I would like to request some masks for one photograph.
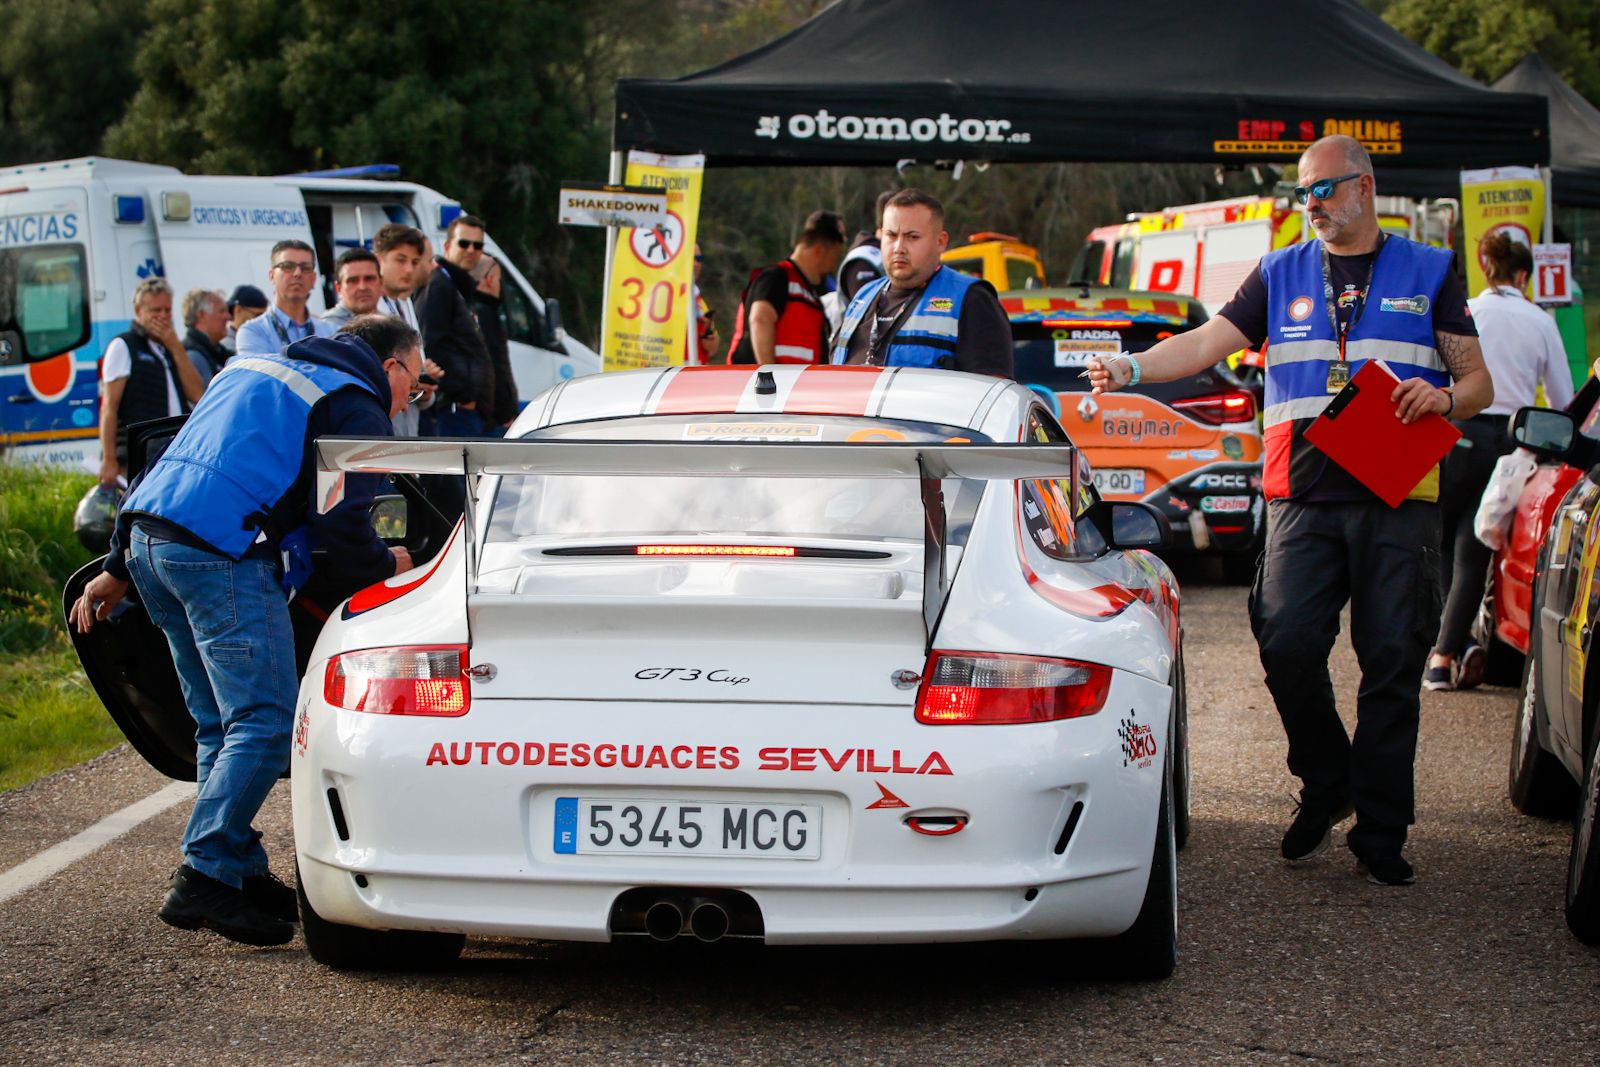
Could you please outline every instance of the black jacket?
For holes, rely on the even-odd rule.
[[[439,266],[436,273],[447,273],[474,316],[494,370],[492,401],[480,411],[487,422],[496,425],[510,423],[518,413],[518,397],[515,379],[510,363],[507,334],[500,313],[501,300],[481,291],[471,273],[441,257],[435,257]]]
[[[473,315],[447,270],[435,270],[424,287],[415,294],[415,307],[428,358],[438,363],[445,373],[438,386],[444,403],[478,403],[480,412],[488,411],[494,394],[494,368]]]

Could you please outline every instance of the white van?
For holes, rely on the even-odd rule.
[[[332,264],[345,249],[371,246],[372,235],[386,223],[401,222],[420,228],[442,252],[445,229],[462,211],[461,204],[423,185],[371,176],[385,167],[273,177],[187,176],[174,168],[98,157],[0,168],[0,248],[17,267],[16,277],[0,282],[14,287],[19,312],[29,312],[29,331],[47,330],[56,317],[65,331],[85,298],[92,329],[87,343],[68,353],[43,359],[24,357],[21,346],[0,346],[0,445],[7,458],[98,467],[99,362],[107,343],[130,326],[132,289],[146,276],[163,275],[175,292],[175,324],[182,335],[176,303],[194,286],[229,292],[238,284],[252,284],[271,295],[267,277],[271,245],[288,237],[303,240],[315,248],[323,284],[310,297],[313,314],[332,306]],[[526,401],[561,380],[600,371],[600,357],[561,330],[558,305],[541,297],[489,236],[486,249],[503,264],[502,309],[519,396]]]

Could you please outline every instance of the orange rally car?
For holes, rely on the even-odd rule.
[[[1263,446],[1257,419],[1257,396],[1223,363],[1175,382],[1147,383],[1096,398],[1082,374],[1090,357],[1146,350],[1165,337],[1200,326],[1208,316],[1198,300],[1173,294],[1085,287],[1016,291],[1000,294],[1015,338],[1015,377],[1047,397],[1058,409],[1060,422],[1093,465],[1095,484],[1103,498],[1144,501],[1165,512],[1173,528],[1175,550],[1220,553],[1224,572],[1231,580],[1247,580],[1253,571],[1264,533],[1265,511],[1261,490]]]

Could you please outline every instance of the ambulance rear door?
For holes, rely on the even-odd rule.
[[[264,178],[174,176],[171,180],[155,180],[149,187],[150,210],[154,218],[165,276],[174,291],[174,321],[181,331],[180,307],[185,292],[197,287],[221,291],[225,296],[240,284],[252,284],[272,297],[268,275],[272,245],[283,239],[299,239],[311,247],[313,237],[304,197],[296,184]],[[325,310],[321,285],[314,285],[308,302],[313,314]]]
[[[1141,236],[1132,288],[1194,295],[1195,289],[1198,241],[1197,231],[1175,231],[1146,233]]]
[[[1209,227],[1203,233],[1203,252],[1195,295],[1210,314],[1214,314],[1233,297],[1239,286],[1249,275],[1264,254],[1271,249],[1272,219],[1265,218],[1245,222]]]
[[[40,359],[39,352],[58,351],[83,335],[95,285],[90,276],[88,197],[83,186],[62,186],[17,189],[0,195],[0,271],[14,291],[5,297],[30,332],[40,331],[34,352],[24,359],[21,351],[8,345],[0,353],[0,448],[10,457],[42,461],[76,467],[97,457],[96,429],[98,357],[105,338],[98,322],[87,345]]]

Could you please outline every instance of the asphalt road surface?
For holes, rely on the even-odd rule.
[[[1103,981],[1070,948],[996,945],[821,949],[683,945],[581,946],[474,939],[454,969],[419,975],[336,974],[313,963],[299,944],[263,951],[164,927],[155,916],[189,804],[187,799],[34,888],[0,904],[0,1063],[367,1064],[546,1062],[849,1063],[1595,1063],[1600,1060],[1600,954],[1571,938],[1560,913],[1570,826],[1520,817],[1504,797],[1514,692],[1425,694],[1418,768],[1418,819],[1408,851],[1420,879],[1408,889],[1369,885],[1341,846],[1305,867],[1284,867],[1276,852],[1295,786],[1283,766],[1284,739],[1261,677],[1244,613],[1245,591],[1191,576],[1185,588],[1194,785],[1194,834],[1180,861],[1180,963],[1173,979],[1150,985]],[[0,798],[0,872],[168,784],[125,748]],[[262,824],[278,871],[287,876],[292,853],[288,797],[281,785],[266,804]],[[1353,698],[1358,674],[1345,639],[1333,663],[1341,701]]]

